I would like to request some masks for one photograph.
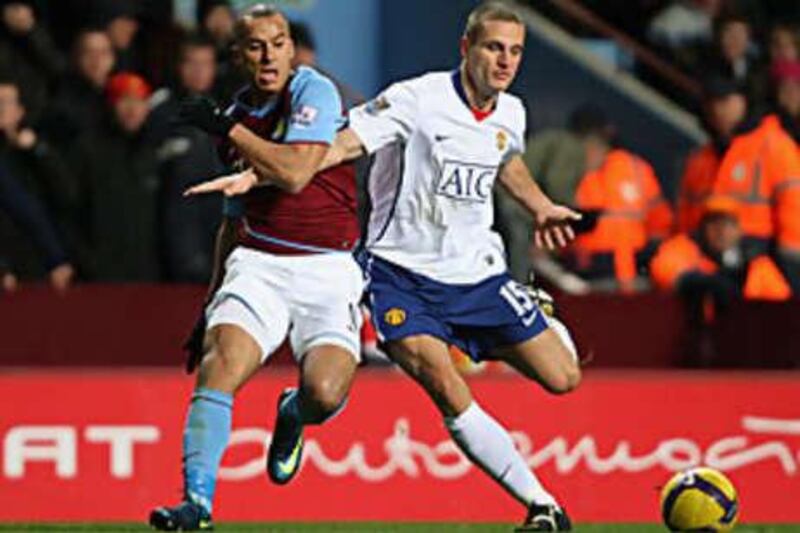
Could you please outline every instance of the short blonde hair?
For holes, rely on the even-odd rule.
[[[495,0],[491,0],[483,3],[476,7],[469,15],[465,27],[463,35],[470,44],[474,44],[479,39],[483,26],[483,22],[496,20],[516,23],[524,26],[524,21],[517,11],[505,3]]]

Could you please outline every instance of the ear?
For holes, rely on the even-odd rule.
[[[470,44],[466,36],[462,36],[460,40],[459,47],[462,59],[466,57]]]

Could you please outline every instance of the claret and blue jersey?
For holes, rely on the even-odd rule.
[[[355,172],[352,164],[343,164],[318,173],[300,193],[292,194],[275,187],[261,187],[253,189],[237,201],[229,201],[226,206],[226,215],[241,216],[240,245],[278,254],[296,254],[322,252],[350,252],[358,241],[359,229],[357,218]],[[282,94],[260,107],[253,107],[247,103],[248,87],[238,92],[226,113],[263,138],[278,143],[318,143],[330,145],[338,131],[344,127],[346,118],[338,92],[333,82],[312,68],[299,66]],[[233,145],[222,146],[224,160],[235,170],[244,170],[248,165]]]

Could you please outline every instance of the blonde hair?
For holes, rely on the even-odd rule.
[[[474,44],[480,36],[484,22],[497,20],[516,23],[524,26],[524,21],[517,11],[503,2],[492,0],[483,3],[476,7],[469,15],[465,27],[463,35],[470,44]]]

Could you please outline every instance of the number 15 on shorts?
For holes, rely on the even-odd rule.
[[[500,288],[499,293],[513,309],[525,327],[530,326],[534,321],[538,312],[537,306],[529,293],[524,287],[514,280],[510,280]]]

